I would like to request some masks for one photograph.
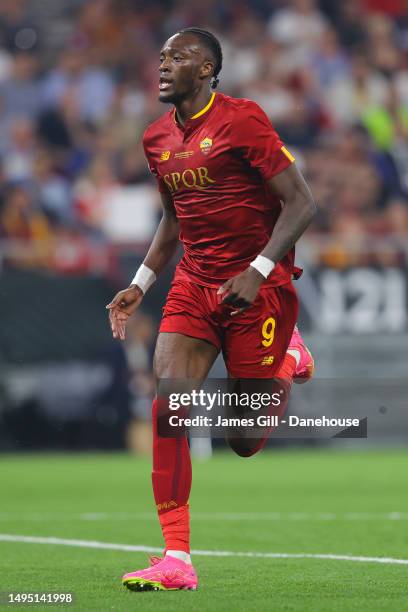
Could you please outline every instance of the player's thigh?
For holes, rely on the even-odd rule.
[[[206,288],[190,282],[184,279],[175,279],[168,294],[159,331],[154,360],[155,374],[158,379],[167,378],[186,378],[205,379],[221,347],[221,342],[217,325],[211,316],[213,305],[213,297],[211,292]]]
[[[184,378],[200,380],[204,380],[212,366],[220,350],[210,343],[204,340],[184,335],[180,333],[173,333],[161,332],[158,337],[154,357],[154,370],[157,379]]]
[[[292,282],[279,287],[262,288],[254,304],[227,326],[223,349],[226,366],[230,376],[237,378],[271,378],[276,374],[288,348],[298,314],[298,298]]]

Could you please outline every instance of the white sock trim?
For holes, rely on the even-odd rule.
[[[169,550],[167,551],[166,552],[166,556],[170,556],[178,559],[181,560],[186,563],[191,564],[191,559],[190,554],[189,554],[184,551],[173,550]]]

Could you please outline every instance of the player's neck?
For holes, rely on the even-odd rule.
[[[178,122],[184,127],[185,122],[203,109],[208,104],[210,100],[212,95],[211,91],[207,89],[203,89],[195,96],[184,100],[178,104],[175,105],[177,118]]]

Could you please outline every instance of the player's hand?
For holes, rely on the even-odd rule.
[[[141,289],[136,285],[131,285],[130,287],[117,293],[111,302],[106,307],[109,311],[109,319],[113,336],[114,338],[125,339],[126,324],[129,318],[136,310],[140,304],[144,295]]]
[[[254,267],[248,265],[248,268],[243,272],[225,282],[217,291],[218,294],[224,294],[222,301],[223,304],[229,304],[237,307],[237,310],[231,312],[231,315],[238,314],[250,306],[255,300],[258,294],[259,288],[265,279]]]

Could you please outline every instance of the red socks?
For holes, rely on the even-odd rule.
[[[177,550],[189,553],[190,530],[188,501],[191,488],[192,472],[189,446],[186,436],[172,438],[158,436],[158,403],[156,398],[153,402],[152,420],[153,424],[153,462],[152,481],[154,495],[164,538],[166,550]],[[296,360],[292,355],[286,354],[276,377],[283,379],[290,385],[296,366]],[[238,453],[246,456],[254,454],[264,446],[270,431],[262,440],[252,440],[253,448],[245,452]],[[277,413],[281,417],[286,407],[286,403]]]
[[[159,514],[159,518],[165,543],[165,550],[176,550],[190,553],[190,524],[189,507],[187,504],[164,513]]]
[[[152,481],[154,495],[164,538],[166,550],[179,550],[189,553],[189,540],[190,536],[188,500],[191,488],[192,474],[189,446],[186,436],[174,438],[160,437],[157,430],[158,406],[157,398],[153,402],[152,422],[153,426],[153,462]]]

